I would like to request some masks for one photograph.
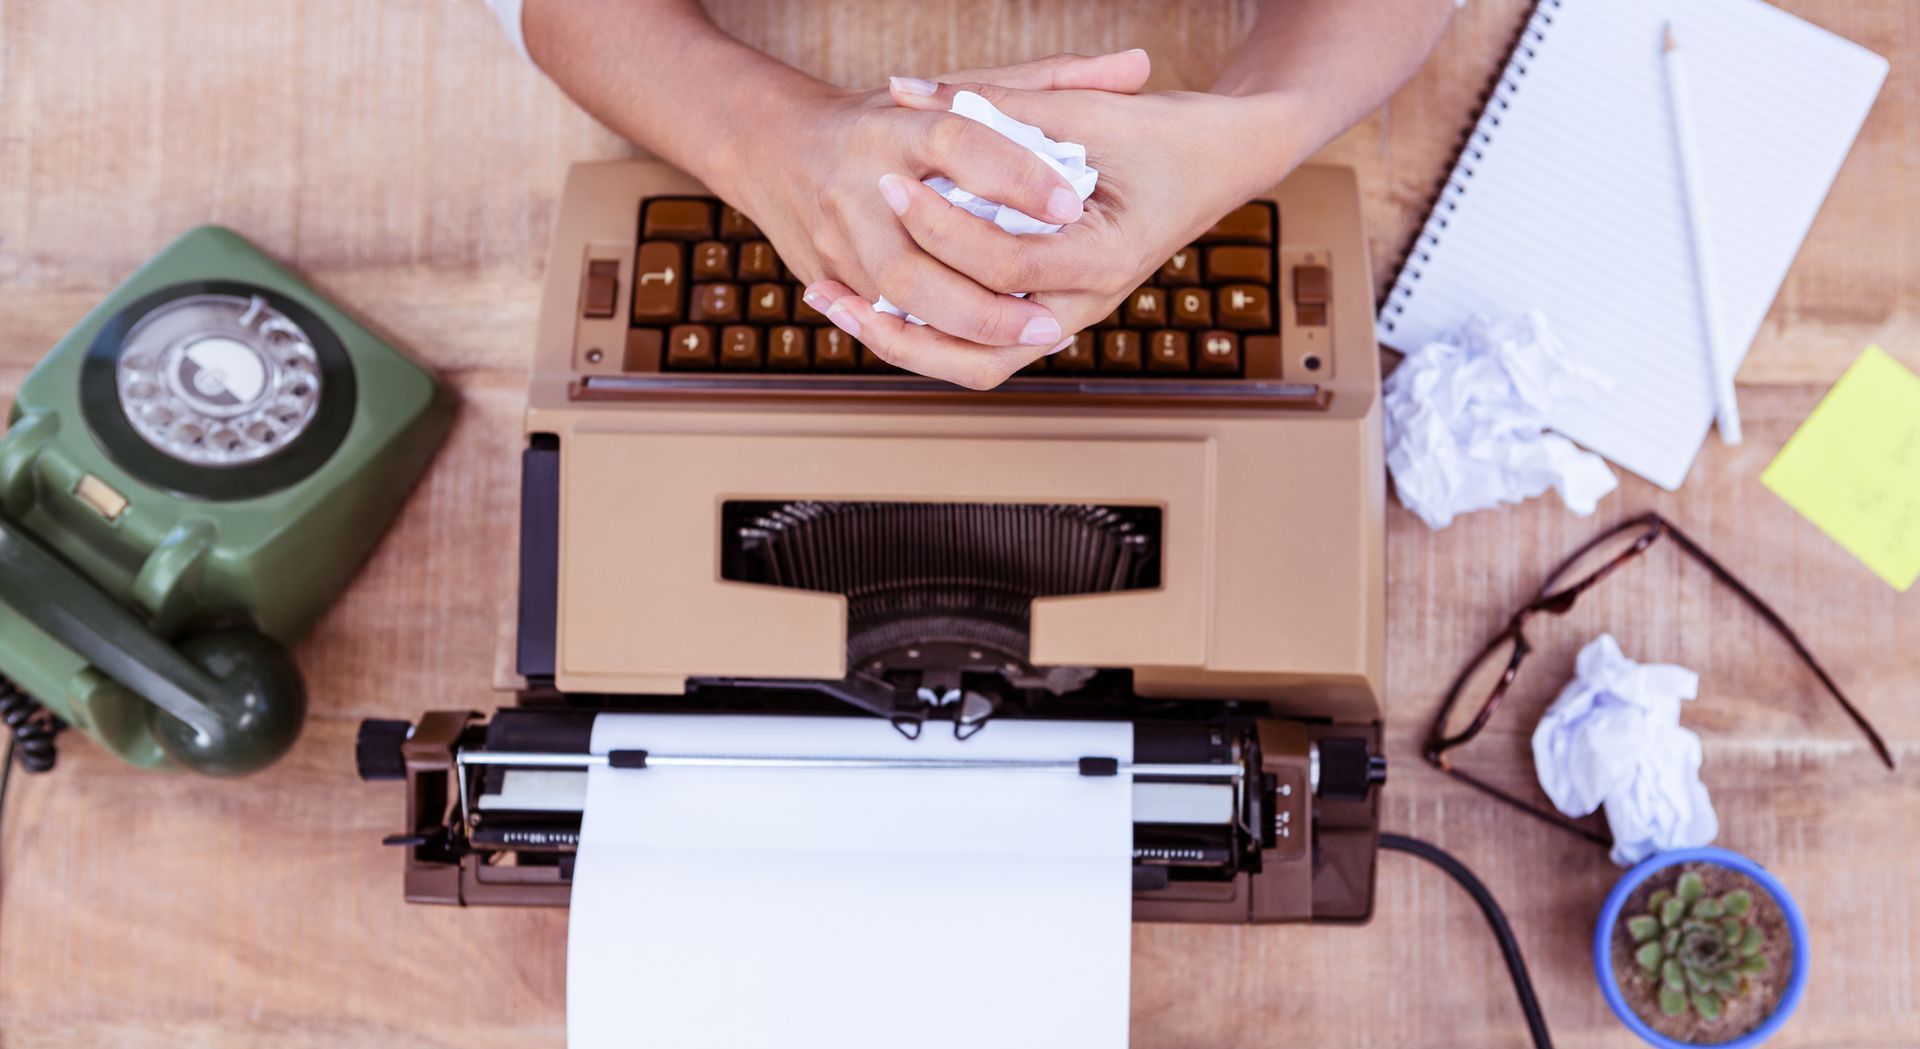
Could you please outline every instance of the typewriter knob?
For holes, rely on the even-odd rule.
[[[1366,739],[1354,737],[1329,737],[1318,740],[1315,746],[1318,769],[1316,792],[1320,798],[1328,800],[1364,800],[1372,788],[1385,783],[1388,764],[1384,755],[1373,753]]]
[[[361,722],[356,739],[355,756],[358,775],[362,781],[383,781],[404,779],[406,767],[402,746],[411,735],[412,725],[408,721],[387,719],[366,719]]]

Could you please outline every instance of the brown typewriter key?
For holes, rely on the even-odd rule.
[[[733,369],[759,370],[763,365],[760,342],[760,333],[758,329],[744,326],[730,326],[721,330],[719,348],[719,363],[722,368]]]
[[[1268,203],[1256,201],[1241,206],[1222,218],[1199,239],[1203,243],[1271,244],[1273,240],[1272,210]]]
[[[749,282],[770,282],[780,280],[780,263],[770,244],[764,241],[756,241],[739,245],[739,279]]]
[[[672,322],[681,318],[682,291],[687,281],[682,247],[678,244],[661,241],[642,242],[636,257],[635,276],[631,311],[633,322],[640,324]]]
[[[1283,368],[1280,350],[1281,338],[1278,334],[1251,334],[1243,337],[1241,346],[1242,366],[1246,375],[1253,378],[1277,378],[1300,379],[1298,375],[1288,375]]]
[[[741,292],[736,284],[700,284],[694,286],[688,319],[700,323],[730,323],[739,321],[742,315]]]
[[[657,328],[630,328],[625,340],[622,369],[627,372],[639,372],[652,373],[661,370],[661,357],[665,333]]]
[[[1243,330],[1269,330],[1274,326],[1271,297],[1269,289],[1256,285],[1229,285],[1218,290],[1216,300],[1220,325],[1225,327]]]
[[[1182,331],[1161,330],[1154,333],[1148,341],[1148,352],[1146,358],[1146,370],[1156,372],[1185,372],[1191,369],[1189,335]]]
[[[1124,307],[1125,323],[1133,327],[1164,327],[1167,322],[1167,310],[1166,293],[1162,288],[1144,287],[1135,291],[1127,300]]]
[[[1168,290],[1172,305],[1172,324],[1177,327],[1191,329],[1206,328],[1212,324],[1212,297],[1206,290],[1195,288],[1183,288]]]
[[[692,279],[700,281],[722,281],[731,279],[733,275],[731,246],[718,241],[707,241],[696,245],[692,250]]]
[[[717,361],[713,328],[703,325],[682,324],[671,328],[668,335],[665,365],[670,369],[701,369],[714,367]]]
[[[1200,253],[1197,247],[1190,246],[1175,253],[1158,271],[1159,283],[1166,286],[1184,286],[1198,284],[1201,278]]]
[[[813,357],[815,368],[819,370],[852,370],[857,362],[856,344],[853,339],[837,327],[816,328],[813,333]]]
[[[1139,332],[1123,330],[1108,331],[1102,336],[1098,368],[1103,371],[1140,371],[1142,366],[1142,357]]]
[[[748,292],[747,314],[749,321],[762,324],[775,324],[784,323],[789,319],[788,304],[788,290],[785,285],[759,284],[751,287]]]
[[[720,213],[720,237],[730,241],[737,241],[757,239],[762,235],[756,224],[739,210],[727,205],[722,205]]]
[[[1199,372],[1213,374],[1224,373],[1236,373],[1240,370],[1241,356],[1239,337],[1231,332],[1214,330],[1201,333],[1198,338],[1197,351],[1194,355],[1194,369]]]
[[[1049,369],[1056,372],[1079,372],[1095,370],[1097,353],[1095,335],[1091,332],[1083,331],[1076,334],[1072,342],[1050,358]]]
[[[1117,327],[1123,323],[1122,318],[1122,310],[1120,306],[1116,306],[1112,312],[1103,319],[1097,322],[1095,326],[1100,328]]]
[[[861,345],[858,352],[860,370],[871,372],[889,372],[899,370],[889,363],[868,347]]]
[[[804,369],[808,367],[809,359],[808,345],[810,334],[806,328],[784,325],[770,329],[766,349],[766,360],[769,368],[787,370]]]
[[[820,325],[828,323],[824,315],[804,301],[804,286],[795,285],[792,289],[791,298],[793,305],[794,315],[793,319],[797,323],[809,325]]]
[[[1241,246],[1223,246],[1207,249],[1206,265],[1208,281],[1215,284],[1252,283],[1271,286],[1274,278],[1274,260],[1272,252],[1268,248]]]
[[[714,205],[705,201],[677,199],[650,200],[646,206],[642,229],[642,239],[667,239],[685,241],[698,241],[710,239],[714,234]]]

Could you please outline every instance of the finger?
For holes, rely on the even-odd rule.
[[[908,234],[930,257],[990,291],[1010,294],[1094,286],[1114,256],[1103,251],[1105,237],[1085,223],[1077,223],[1051,235],[1018,236],[953,205],[924,184],[900,178],[904,209],[888,197]]]
[[[997,201],[1047,223],[1064,224],[1078,220],[1085,210],[1082,201],[1065,177],[1044,159],[985,124],[960,115],[945,113],[910,114],[917,125],[905,159],[917,167],[916,176],[939,175],[983,199]]]
[[[1024,90],[1086,89],[1133,94],[1144,87],[1151,70],[1150,59],[1144,50],[1136,49],[1095,56],[1060,54],[1011,66],[965,70],[944,74],[936,79],[950,83],[982,82]],[[891,77],[889,86],[897,104],[908,105],[908,99],[932,95],[939,86],[933,81],[912,77]]]
[[[941,81],[925,94],[895,91],[892,98],[902,110],[919,110],[925,113],[944,113],[954,107],[954,96],[966,90],[990,102],[999,110],[1022,123],[1039,123],[1046,117],[1079,110],[1087,97],[1075,88],[1053,88],[1049,90],[1030,90],[988,81]]]
[[[1112,92],[1090,92],[1086,90],[1024,90],[986,83],[964,83],[949,85],[944,84],[933,87],[933,94],[911,98],[902,108],[946,114],[954,105],[954,97],[963,92],[973,92],[1016,121],[1037,127],[1050,138],[1070,142],[1080,139],[1073,130],[1088,124],[1085,114],[1093,101],[1112,97]],[[1038,212],[1020,208],[1032,216]]]
[[[1046,351],[1038,347],[991,347],[965,342],[937,330],[874,310],[871,303],[838,282],[823,281],[809,287],[804,296],[811,305],[825,304],[828,319],[894,366],[977,390],[991,389]]]
[[[1036,293],[1029,300],[1043,305],[1059,320],[1068,331],[1081,332],[1094,327],[1118,309],[1127,296],[1125,292],[1116,293],[1107,291],[1068,291]]]
[[[996,294],[913,247],[902,237],[900,248],[887,259],[877,277],[877,292],[902,309],[942,331],[966,341],[987,345],[1048,346],[1064,335],[1059,323],[1046,309],[1012,295]],[[911,207],[912,189],[930,197],[949,210],[954,210],[923,184],[892,173],[880,179],[880,191],[896,215]],[[960,215],[980,225],[988,225],[961,211]]]

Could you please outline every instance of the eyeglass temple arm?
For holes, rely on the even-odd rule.
[[[1721,581],[1736,591],[1779,634],[1810,668],[1825,688],[1865,736],[1888,769],[1897,769],[1897,762],[1888,745],[1877,730],[1846,696],[1831,676],[1796,633],[1774,609],[1693,540],[1668,521],[1665,526],[1675,540],[1700,561]]]
[[[1610,832],[1597,830],[1557,812],[1551,812],[1514,796],[1501,788],[1453,766],[1431,752],[1428,759],[1443,772],[1551,826],[1572,832],[1596,844],[1610,848],[1614,843]]]

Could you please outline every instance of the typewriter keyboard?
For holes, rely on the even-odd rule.
[[[898,372],[801,301],[801,288],[750,218],[713,198],[657,197],[642,201],[622,369],[623,373],[760,373],[793,376]],[[1281,379],[1279,215],[1271,201],[1255,201],[1240,207],[1171,258],[1113,312],[1059,353],[1036,361],[1022,375],[1085,379]],[[1330,279],[1325,265],[1295,265],[1290,277],[1292,321],[1300,326],[1326,325]],[[595,260],[587,264],[581,298],[583,318],[612,319],[622,299],[620,263]]]

